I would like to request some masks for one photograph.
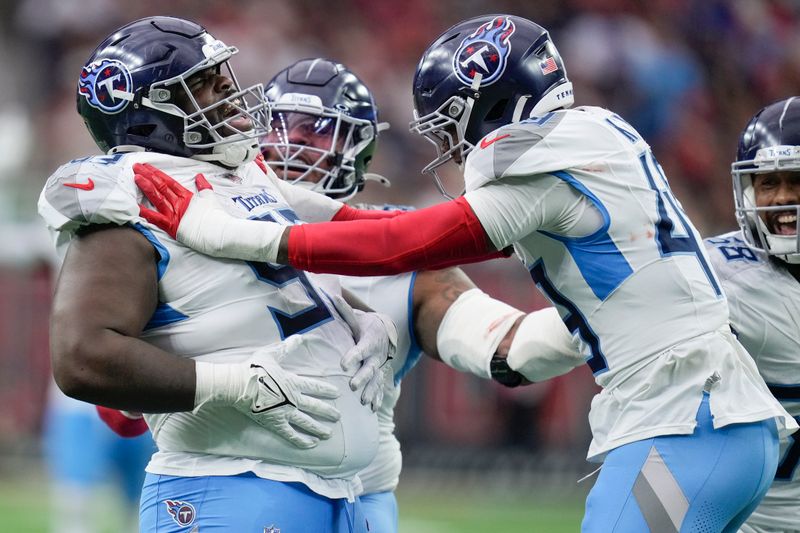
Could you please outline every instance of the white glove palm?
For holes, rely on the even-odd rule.
[[[299,448],[312,448],[321,440],[329,439],[333,433],[331,428],[322,423],[318,419],[333,422],[339,421],[340,414],[330,401],[338,397],[339,393],[336,387],[321,380],[297,375],[282,369],[269,352],[261,350],[250,363],[226,364],[196,363],[197,381],[195,411],[206,403],[212,402],[229,404],[252,418],[256,423]]]
[[[346,371],[351,371],[360,365],[349,383],[352,390],[356,391],[362,388],[361,401],[363,405],[370,405],[373,411],[377,411],[382,401],[385,385],[393,380],[393,372],[390,362],[396,352],[397,342],[397,333],[395,325],[387,316],[372,312],[368,313],[352,308],[341,296],[334,296],[333,301],[336,309],[351,329],[356,343],[341,359],[341,366]]]

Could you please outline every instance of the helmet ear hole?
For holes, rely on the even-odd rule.
[[[491,107],[487,113],[484,118],[485,121],[495,121],[499,119],[503,118],[507,106],[510,99],[504,98],[499,100]]]
[[[146,138],[150,136],[157,127],[153,124],[144,124],[142,125],[137,125],[128,127],[126,131],[128,135]]]

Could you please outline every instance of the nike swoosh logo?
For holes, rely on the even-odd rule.
[[[510,136],[510,134],[506,134],[502,135],[499,135],[494,138],[490,140],[485,139],[485,138],[481,140],[480,144],[480,148],[482,149],[486,149],[487,148],[494,143],[500,140]]]
[[[65,183],[62,185],[69,187],[89,191],[94,189],[94,183],[92,179],[88,177],[88,181],[85,183]]]

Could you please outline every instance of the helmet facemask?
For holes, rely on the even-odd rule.
[[[352,117],[339,110],[322,106],[321,100],[313,95],[301,95],[287,92],[278,102],[269,104],[271,117],[271,131],[262,141],[261,148],[267,163],[280,178],[343,201],[355,195],[363,184],[365,170],[375,146],[377,132],[371,121]],[[299,135],[293,134],[294,128],[303,128]],[[296,142],[299,137],[303,142]]]
[[[464,194],[464,187],[456,194],[448,190],[439,174],[437,169],[449,161],[454,160],[462,170],[467,156],[475,146],[465,138],[475,100],[479,95],[477,89],[480,85],[482,75],[477,73],[473,82],[469,96],[454,95],[449,98],[436,110],[421,117],[415,108],[414,112],[415,120],[410,123],[409,127],[412,132],[421,135],[435,146],[437,157],[422,169],[422,173],[433,175],[436,185],[441,194],[449,199],[454,199]]]
[[[218,41],[212,41],[203,47],[207,57],[179,75],[151,84],[147,98],[141,99],[143,105],[183,119],[183,144],[195,153],[192,157],[200,160],[216,162],[229,167],[234,167],[253,160],[258,152],[258,141],[269,129],[268,111],[261,83],[242,89],[228,60],[239,51],[234,47],[229,47]],[[194,75],[206,69],[224,66],[227,70],[227,76],[232,80],[234,91],[213,104],[203,107],[196,100],[187,82]],[[190,109],[184,110],[175,103],[177,95],[182,92]],[[207,117],[215,112],[223,118],[213,122]]]
[[[755,196],[754,179],[756,175],[779,172],[800,172],[800,146],[774,146],[758,150],[754,159],[750,160],[738,161],[732,164],[732,172],[736,218],[746,242],[753,248],[774,256],[788,263],[795,264],[800,263],[800,204],[758,207]],[[764,219],[772,212],[780,211],[784,212],[794,210],[797,218],[795,225],[795,235],[781,235],[772,233]]]

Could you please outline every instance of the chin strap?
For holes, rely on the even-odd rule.
[[[254,160],[259,153],[260,153],[256,139],[242,139],[244,140],[235,141],[214,146],[212,152],[208,154],[196,154],[191,157],[194,159],[216,163],[230,168],[234,168]]]

